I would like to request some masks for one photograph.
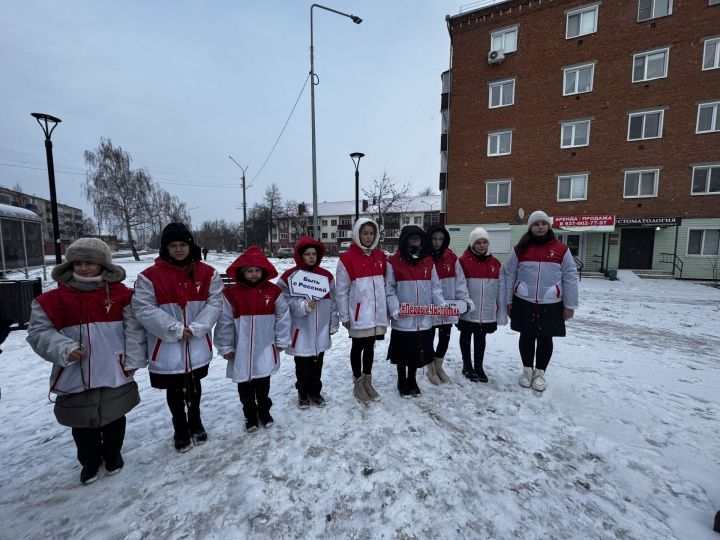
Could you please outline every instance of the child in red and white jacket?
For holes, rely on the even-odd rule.
[[[275,422],[269,411],[273,403],[269,396],[270,378],[280,367],[280,353],[290,345],[290,313],[280,287],[269,281],[279,274],[258,247],[252,246],[231,264],[226,275],[236,280],[235,284],[225,289],[222,313],[215,329],[214,338],[218,353],[228,361],[226,376],[238,384],[238,391],[246,421],[245,428],[249,434],[258,431],[258,419],[267,429]]]
[[[278,281],[280,287],[288,304],[291,316],[291,344],[286,353],[295,357],[296,387],[298,391],[298,404],[301,409],[306,409],[312,404],[319,407],[325,407],[325,400],[321,394],[322,385],[321,378],[324,352],[332,346],[331,336],[338,331],[339,324],[335,294],[335,281],[332,274],[320,266],[324,253],[324,244],[310,237],[304,236],[299,239],[295,247],[295,256],[296,266],[286,271]],[[292,296],[289,285],[290,279],[299,271],[315,274],[328,280],[329,290],[325,296],[316,300],[300,296]]]

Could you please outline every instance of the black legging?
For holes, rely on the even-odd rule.
[[[176,422],[187,422],[191,430],[197,429],[201,427],[200,411],[200,401],[202,392],[201,379],[193,377],[189,384],[186,395],[182,386],[178,387],[168,388],[166,396],[167,402],[172,415]],[[186,402],[188,402],[187,413],[187,417],[185,411]]]
[[[371,374],[374,357],[374,349],[375,337],[356,338],[352,338],[352,343],[350,355],[353,374],[355,378],[359,378],[363,374]]]
[[[435,327],[438,332],[438,343],[436,349],[435,347],[434,356],[437,358],[444,358],[448,348],[450,339],[452,324],[446,325],[440,325]]]
[[[463,327],[460,332],[460,338],[459,340],[462,358],[464,367],[471,367],[471,357],[470,353],[471,339],[474,335],[474,352],[473,356],[476,368],[483,366],[484,355],[486,344],[486,334],[478,330],[474,331]]]
[[[537,337],[527,334],[520,333],[519,342],[519,349],[524,368],[525,367],[533,368],[541,370],[546,370],[553,352],[553,341],[551,336],[543,337]]]

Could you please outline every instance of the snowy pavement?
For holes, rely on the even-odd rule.
[[[383,400],[363,407],[353,399],[348,336],[342,329],[326,356],[323,378],[326,409],[298,410],[292,358],[287,356],[271,384],[275,426],[251,435],[244,433],[237,387],[225,378],[224,359],[216,357],[203,384],[203,418],[210,442],[182,455],[173,450],[171,425],[163,391],[150,388],[146,370],[137,375],[143,402],[128,415],[123,472],[82,487],[69,429],[56,424],[47,395],[50,366],[32,353],[21,330],[10,335],[0,356],[0,524],[0,538],[429,538],[560,538],[717,539],[711,521],[720,504],[720,290],[699,284],[660,280],[636,280],[627,275],[622,282],[586,279],[581,283],[581,308],[568,326],[568,338],[555,340],[555,352],[548,371],[548,390],[541,395],[516,384],[521,369],[516,334],[505,327],[489,337],[485,365],[490,384],[470,383],[461,377],[457,330],[453,330],[447,368],[453,383],[434,388],[419,376],[423,396],[412,400],[401,399],[395,388],[395,370],[385,359],[387,340],[377,347],[373,381]],[[145,255],[142,262],[116,261],[127,269],[129,286],[153,258]],[[233,257],[216,254],[210,262],[223,271]],[[281,274],[293,261],[276,261]]]

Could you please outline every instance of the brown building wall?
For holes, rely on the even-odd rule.
[[[720,70],[702,71],[703,38],[720,35],[720,6],[708,6],[708,0],[673,0],[673,15],[637,23],[637,0],[603,0],[599,5],[597,33],[565,40],[566,10],[594,3],[589,1],[533,0],[529,8],[527,0],[507,2],[451,19],[453,56],[448,157],[448,223],[512,222],[521,206],[527,212],[540,207],[554,215],[604,214],[613,213],[620,217],[679,216],[689,218],[720,217],[720,195],[691,196],[691,163],[720,162],[720,133],[695,134],[698,101],[720,100]],[[669,45],[668,78],[632,84],[632,54]],[[626,142],[629,111],[666,107],[662,139]],[[661,167],[657,198],[623,199],[624,169],[637,167]],[[593,92],[563,97],[563,66],[595,61]],[[487,64],[491,31],[519,24],[518,49],[499,64]],[[557,174],[589,171],[587,201],[557,202]],[[560,149],[560,121],[592,117],[589,147]],[[488,82],[516,77],[515,105],[497,109],[488,109]],[[507,207],[485,207],[485,181],[512,177],[511,205]],[[487,158],[488,131],[513,128],[512,155]]]

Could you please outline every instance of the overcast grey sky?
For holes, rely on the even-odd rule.
[[[59,201],[89,209],[80,189],[85,179],[83,151],[95,148],[104,136],[130,153],[135,167],[146,167],[156,181],[189,205],[195,226],[205,219],[241,220],[239,170],[227,157],[231,153],[242,165],[249,164],[248,181],[254,179],[283,126],[309,72],[309,0],[146,2],[20,0],[4,2],[0,30],[0,184],[10,188],[18,182],[26,192],[49,197],[42,132],[29,113],[44,112],[63,119],[53,135]],[[319,201],[354,199],[354,168],[348,154],[356,150],[366,153],[360,167],[363,184],[386,171],[397,180],[410,180],[418,190],[428,186],[438,189],[441,73],[449,67],[449,39],[444,15],[457,13],[465,2],[440,0],[365,1],[327,0],[324,5],[363,17],[362,25],[325,11],[315,9],[315,67],[321,83],[316,87],[317,142]],[[310,87],[308,83],[278,147],[248,193],[250,205],[261,198],[266,186],[276,181],[284,197],[311,203]]]

